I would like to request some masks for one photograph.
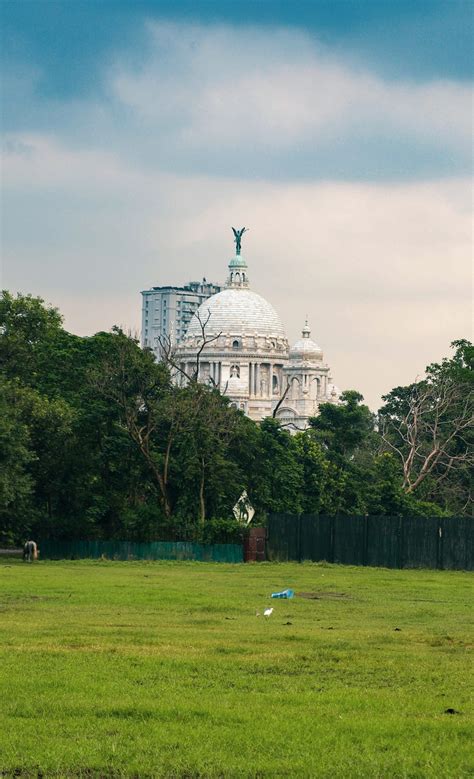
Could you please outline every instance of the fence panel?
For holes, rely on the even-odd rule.
[[[62,541],[46,540],[39,543],[41,559],[98,559],[103,556],[108,559],[119,560],[190,560],[235,563],[243,562],[243,549],[241,545],[235,544],[225,544],[205,545],[188,542],[153,542],[147,543],[112,541]]]
[[[334,516],[334,562],[355,565],[365,565],[365,548],[366,518],[362,516]]]
[[[345,564],[378,566],[394,568],[415,568],[419,567],[474,570],[474,519],[456,517],[439,519],[434,517],[344,516],[291,515],[279,515],[269,516],[267,547],[268,560],[323,560]]]
[[[402,549],[400,566],[407,568],[417,568],[421,567],[432,568],[437,568],[439,565],[439,529],[440,523],[438,518],[428,517],[406,517],[402,519],[401,528],[402,537],[401,544]]]
[[[370,566],[378,566],[382,567],[395,568],[399,567],[400,561],[399,555],[400,551],[400,536],[399,532],[400,520],[398,517],[381,516],[367,516],[367,533],[366,564]]]
[[[441,545],[441,559],[442,567],[448,569],[455,569],[474,570],[474,520],[462,517],[453,517],[451,518],[444,518],[440,521],[441,533],[440,543]]]
[[[273,561],[278,561],[299,560],[300,540],[300,524],[298,515],[278,514],[272,514],[269,518],[268,529],[267,550],[267,559]]]
[[[333,544],[333,517],[321,516],[307,515],[303,514],[300,518],[300,543],[299,560],[324,561],[332,562],[334,553]]]

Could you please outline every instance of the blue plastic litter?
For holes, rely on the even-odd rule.
[[[286,589],[280,592],[272,593],[271,598],[277,598],[288,599],[294,597],[294,591],[291,589]]]

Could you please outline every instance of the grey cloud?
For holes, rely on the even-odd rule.
[[[137,329],[140,323],[140,290],[154,284],[181,283],[200,276],[223,282],[233,247],[229,226],[239,221],[251,228],[244,245],[253,288],[273,302],[285,323],[290,340],[298,336],[306,312],[339,386],[359,388],[375,409],[380,395],[396,384],[412,381],[427,363],[447,354],[450,340],[470,334],[469,280],[471,247],[469,183],[467,177],[470,93],[467,86],[444,81],[418,85],[388,82],[361,69],[352,68],[301,34],[280,31],[272,37],[255,28],[237,40],[229,27],[153,26],[150,58],[138,66],[119,57],[104,75],[104,98],[93,101],[38,100],[34,90],[35,73],[22,72],[14,129],[7,137],[3,170],[3,283],[10,288],[41,295],[64,311],[68,328],[84,335],[117,323]]]
[[[389,81],[339,58],[301,32],[248,28],[237,35],[232,27],[152,23],[147,58],[138,65],[119,53],[102,72],[104,94],[101,99],[65,101],[38,99],[33,89],[37,74],[21,73],[21,91],[12,90],[11,99],[17,126],[54,134],[76,148],[113,150],[137,166],[177,173],[285,180],[401,180],[458,175],[470,168],[471,92],[468,85],[442,81],[419,84]]]
[[[68,328],[84,334],[111,327],[116,322],[136,330],[140,322],[140,290],[155,284],[180,283],[202,276],[223,282],[233,249],[230,225],[238,221],[251,227],[244,244],[252,287],[271,301],[281,315],[291,340],[297,338],[305,313],[340,386],[359,388],[375,409],[381,394],[396,384],[411,381],[427,363],[446,354],[451,340],[470,334],[470,308],[468,295],[471,241],[469,180],[459,179],[406,184],[288,183],[167,175],[151,170],[141,172],[113,154],[70,150],[43,136],[18,137],[18,144],[34,148],[33,155],[11,154],[5,162],[4,222],[8,227],[3,240],[6,286],[42,295],[64,311]]]

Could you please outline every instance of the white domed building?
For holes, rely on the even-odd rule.
[[[191,320],[185,335],[177,347],[176,358],[184,375],[194,375],[198,363],[199,381],[212,384],[229,397],[232,403],[256,422],[273,415],[292,431],[307,428],[309,417],[317,415],[319,403],[338,402],[339,393],[329,378],[329,368],[323,361],[322,351],[310,337],[310,331],[306,323],[301,338],[290,348],[281,319],[270,303],[249,288],[247,261],[240,255],[240,241],[243,231],[234,231],[237,246],[236,255],[229,263],[229,273],[225,289],[207,299],[199,308]]]

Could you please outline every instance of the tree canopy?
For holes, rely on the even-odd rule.
[[[31,533],[40,538],[110,538],[135,540],[184,539],[227,540],[238,532],[231,509],[245,488],[256,511],[256,521],[263,521],[269,512],[337,514],[395,514],[400,515],[469,513],[469,426],[465,423],[472,411],[472,345],[465,341],[454,342],[455,356],[428,367],[425,380],[408,387],[397,387],[387,397],[378,417],[372,414],[357,391],[344,392],[339,405],[323,404],[308,430],[292,436],[271,417],[257,425],[236,409],[215,388],[190,380],[185,387],[172,382],[166,361],[157,364],[152,353],[118,328],[82,339],[65,331],[60,313],[36,297],[3,293],[0,304],[0,536],[3,543],[17,543]]]

